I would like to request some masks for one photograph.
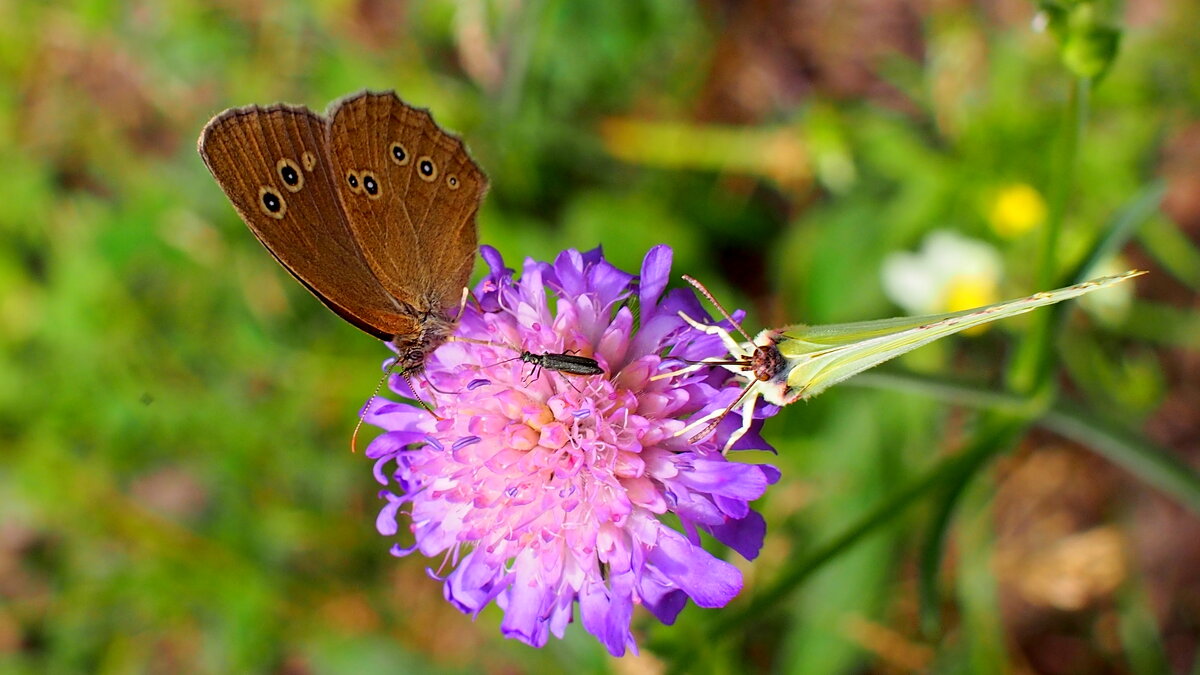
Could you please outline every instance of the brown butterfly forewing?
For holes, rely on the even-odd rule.
[[[475,217],[489,182],[458,138],[440,129],[427,111],[407,105],[392,92],[364,92],[334,103],[325,117],[303,107],[280,104],[229,109],[213,118],[202,131],[197,147],[205,163],[242,218],[265,247],[295,277],[334,312],[363,331],[395,344],[404,372],[420,371],[426,356],[450,336],[456,323],[446,311],[458,304],[472,269],[477,242]]]

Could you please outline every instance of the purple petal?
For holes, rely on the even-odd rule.
[[[547,599],[536,577],[537,566],[530,555],[522,555],[515,564],[515,577],[509,588],[507,605],[501,625],[501,631],[506,637],[515,638],[535,647],[543,647],[548,638],[548,623],[542,620],[542,603]]]
[[[542,264],[528,259],[520,282],[523,305],[532,309],[533,313],[528,318],[523,317],[525,325],[532,325],[536,323],[548,323],[546,297],[546,290],[543,284]]]
[[[737,519],[745,518],[750,511],[748,502],[739,498],[733,498],[717,494],[711,496],[714,503],[723,515],[728,518]]]
[[[657,545],[650,553],[648,559],[665,577],[675,583],[700,607],[714,608],[724,606],[740,592],[743,584],[741,573],[732,565],[716,558],[703,549],[688,542],[682,535],[667,528],[661,527]]]
[[[415,542],[412,546],[404,547],[399,544],[393,544],[389,551],[390,554],[396,557],[405,557],[415,551],[420,547]]]
[[[604,260],[603,251],[602,246],[598,246],[590,250],[582,253],[582,258],[585,266],[594,265]]]
[[[499,579],[497,571],[485,562],[475,551],[463,558],[453,572],[447,576],[443,589],[444,598],[465,614],[475,615],[494,599],[498,593],[507,587],[507,580]]]
[[[627,645],[633,645],[632,637],[630,633],[630,625],[633,609],[633,595],[634,573],[625,573],[612,576],[610,580],[612,587],[606,622],[606,630],[601,640],[609,650],[610,654],[616,657],[623,656]]]
[[[384,491],[381,496],[385,497],[388,502],[381,510],[377,517],[376,528],[381,535],[389,537],[397,534],[399,530],[397,519],[397,514],[402,505],[410,500],[404,496],[400,496]]]
[[[475,295],[480,305],[485,312],[494,312],[500,309],[500,295],[505,291],[512,276],[513,270],[505,266],[502,256],[496,249],[490,246],[484,245],[480,247],[481,255],[490,268],[490,272],[478,283],[475,289]]]
[[[762,547],[766,529],[765,519],[758,512],[750,511],[746,517],[738,520],[731,519],[720,525],[703,527],[719,541],[733,549],[749,561],[757,557]]]
[[[572,620],[574,604],[574,597],[569,594],[560,595],[558,600],[552,608],[550,616],[547,621],[550,632],[557,638],[562,639],[565,635],[565,631],[567,626]]]
[[[553,266],[558,286],[562,294],[567,297],[573,297],[581,295],[587,291],[585,278],[583,257],[578,251],[572,249],[561,252],[556,258]]]
[[[776,453],[775,448],[762,438],[761,433],[763,425],[763,420],[757,418],[751,425],[748,431],[732,445],[730,450],[761,450]],[[714,433],[714,438],[719,446],[723,447],[730,434],[741,427],[742,421],[741,415],[732,412],[728,417],[720,423]]]
[[[692,470],[680,473],[676,480],[702,492],[750,501],[758,498],[764,493],[768,483],[765,475],[758,465],[745,464],[723,460],[713,460],[696,458],[692,463]]]
[[[668,283],[673,255],[672,249],[666,245],[658,245],[650,249],[643,261],[641,270],[639,294],[640,306],[643,316],[649,316],[654,313],[659,298]]]
[[[388,377],[388,387],[394,392],[406,398],[417,398],[408,379],[402,373],[394,372]]]
[[[373,475],[380,484],[385,486],[389,484],[390,482],[385,473],[385,466],[396,458],[389,454],[376,460],[373,467]]]
[[[501,254],[497,249],[489,245],[480,245],[480,252],[481,256],[488,265],[492,275],[511,275],[514,270],[506,267]]]
[[[630,354],[639,355],[657,352],[660,346],[668,335],[686,326],[685,322],[676,314],[660,312],[653,315],[648,319],[644,316],[641,327],[631,342]]]
[[[431,419],[427,412],[422,409],[403,404],[397,403],[381,397],[376,397],[371,400],[370,407],[362,417],[364,423],[379,427],[391,431],[405,431],[419,429]]]
[[[375,438],[368,446],[365,452],[366,457],[374,459],[392,455],[405,450],[408,445],[415,443],[421,443],[425,441],[425,433],[420,431],[389,431]]]
[[[774,484],[778,482],[781,477],[781,471],[776,467],[772,465],[763,464],[758,466],[763,472],[767,480],[768,484]]]
[[[589,268],[589,282],[590,290],[600,299],[603,305],[609,305],[625,297],[628,293],[629,286],[634,276],[615,267],[606,262],[602,261]]]
[[[687,596],[684,592],[666,583],[650,569],[639,578],[638,592],[644,606],[660,621],[666,625],[672,625],[680,612],[686,606]]]
[[[579,600],[581,621],[586,631],[602,640],[606,632],[606,620],[610,603],[608,594],[608,590],[602,580],[588,580],[579,591]]]
[[[685,313],[694,320],[705,323],[711,320],[705,307],[691,290],[684,288],[677,288],[668,292],[659,304],[658,311],[676,315],[680,312]]]

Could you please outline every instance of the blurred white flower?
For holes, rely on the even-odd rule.
[[[937,230],[927,235],[918,253],[898,252],[890,254],[884,260],[881,277],[885,293],[891,300],[911,314],[918,315],[951,312],[987,305],[997,301],[999,284],[1002,274],[1002,260],[997,250],[988,243],[968,238],[949,230]]]

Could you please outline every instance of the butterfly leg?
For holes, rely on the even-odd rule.
[[[697,363],[689,365],[681,369],[668,371],[655,375],[650,378],[650,381],[655,381],[670,378],[700,369],[706,366],[706,362],[702,361]]]
[[[722,420],[740,404],[745,400],[750,403],[751,409],[758,397],[757,393],[747,398],[756,388],[757,380],[751,380],[732,403],[721,412],[715,415],[711,414],[696,423],[702,423],[705,419],[711,419],[707,426],[701,431],[688,440],[692,443],[696,443],[715,430]],[[734,441],[746,432],[748,426],[733,437]],[[733,443],[731,441],[722,452],[723,455]]]
[[[741,344],[737,342],[727,330],[718,325],[702,324],[692,319],[682,311],[678,313],[685,321],[695,328],[707,334],[719,336],[731,355],[741,358],[747,358],[752,355]]]
[[[741,412],[742,420],[741,426],[731,434],[722,451],[722,455],[727,454],[734,444],[748,432],[753,422],[753,411],[758,399],[757,395],[746,396],[743,394],[742,408]]]

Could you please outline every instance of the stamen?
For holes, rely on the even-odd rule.
[[[452,451],[456,451],[468,446],[481,442],[482,439],[478,436],[469,436],[458,439],[452,446]]]

